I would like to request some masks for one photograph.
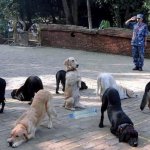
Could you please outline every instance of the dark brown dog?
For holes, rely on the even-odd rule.
[[[28,77],[23,86],[22,86],[18,89],[14,89],[11,93],[12,98],[17,99],[21,101],[28,101],[32,102],[32,100],[35,94],[36,93],[41,89],[43,89],[43,84],[41,79],[37,76],[32,76]]]
[[[59,92],[59,85],[61,81],[62,86],[62,90],[64,93],[65,89],[65,82],[66,78],[65,80],[66,75],[66,71],[62,70],[59,70],[56,74],[56,94],[59,94],[58,90]],[[81,81],[81,85],[80,90],[83,90],[88,88],[88,87],[85,82]]]
[[[5,95],[6,81],[2,78],[0,78],[0,104],[2,104],[2,106],[0,110],[0,113],[3,113],[5,105]]]
[[[147,83],[145,87],[145,91],[140,105],[140,109],[143,110],[148,102],[148,106],[150,110],[150,82],[148,83]]]
[[[107,110],[109,121],[110,119],[111,126],[110,130],[112,134],[116,135],[119,139],[119,142],[126,142],[130,145],[134,147],[136,147],[138,144],[138,133],[134,128],[133,122],[131,120],[123,111],[121,106],[121,102],[119,94],[117,90],[113,88],[108,88],[104,93],[102,97],[101,115],[100,123],[99,126],[100,128],[104,127],[103,123],[104,117],[104,112]]]

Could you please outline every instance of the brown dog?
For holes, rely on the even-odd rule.
[[[11,136],[7,141],[11,147],[17,147],[22,144],[22,143],[27,141],[35,136],[36,129],[37,127],[40,123],[44,117],[47,112],[48,118],[49,116],[48,128],[52,128],[52,116],[56,116],[56,112],[51,102],[52,97],[51,93],[45,90],[39,90],[36,95],[35,95],[32,103],[28,111],[26,112],[17,120],[16,125],[12,131],[11,132]]]

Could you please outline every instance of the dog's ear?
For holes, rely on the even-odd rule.
[[[120,133],[118,134],[119,142],[123,142],[124,141],[126,136],[126,132],[122,132],[124,133]]]
[[[30,140],[29,139],[26,131],[25,133],[24,131],[23,135],[26,141]]]
[[[69,61],[68,57],[64,62],[64,65],[67,66],[68,66],[69,62]]]

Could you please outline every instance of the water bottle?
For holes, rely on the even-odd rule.
[[[87,108],[87,109],[79,111],[76,111],[70,114],[69,113],[69,118],[77,119],[85,117],[94,116],[98,115],[97,114],[97,109],[95,108]]]

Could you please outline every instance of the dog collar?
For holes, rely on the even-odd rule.
[[[69,69],[71,70],[67,70],[66,72],[75,71],[77,70],[75,69]]]
[[[121,131],[123,130],[128,126],[132,126],[133,128],[133,125],[128,123],[124,123],[124,124],[119,125],[117,131],[119,133],[123,132]]]

